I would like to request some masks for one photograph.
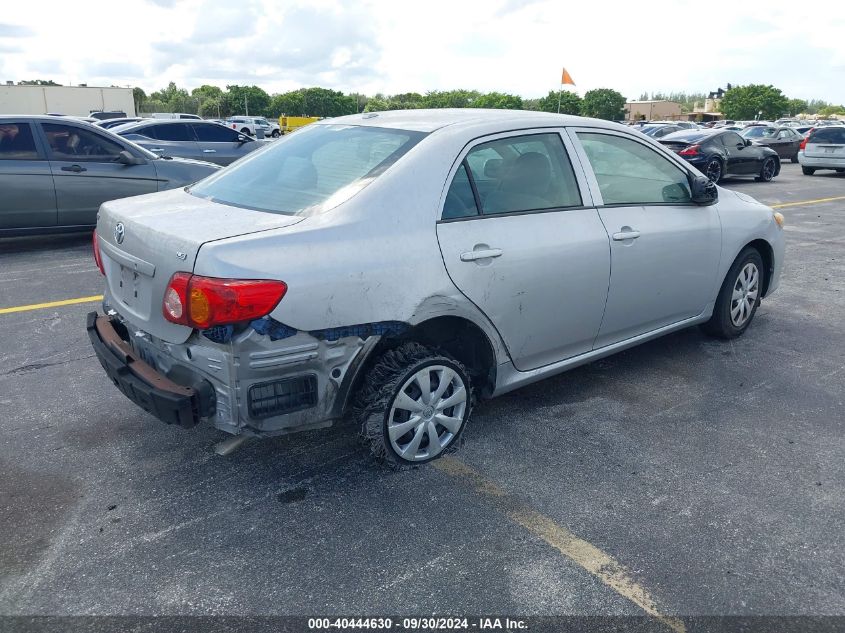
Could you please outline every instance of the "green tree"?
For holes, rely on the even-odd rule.
[[[625,97],[620,93],[614,90],[605,88],[601,88],[588,91],[585,93],[582,104],[581,113],[585,116],[616,121],[624,119],[624,108],[626,101]]]
[[[142,107],[146,102],[148,97],[143,89],[139,87],[133,87],[133,99],[135,106],[136,113],[140,113]]]
[[[845,115],[845,108],[841,105],[834,105],[830,104],[821,108],[818,113],[820,116],[827,117],[835,115]]]
[[[733,87],[727,91],[721,101],[720,109],[727,119],[744,120],[755,119],[758,115],[763,119],[777,119],[789,110],[789,101],[780,90],[770,85],[753,84]]]
[[[582,105],[582,99],[577,93],[569,91],[562,91],[560,94],[560,114],[566,114],[577,115],[581,113]],[[542,111],[555,113],[558,112],[558,103],[559,95],[558,91],[551,90],[547,95],[539,100],[538,109]]]
[[[476,100],[481,94],[475,90],[469,90],[459,89],[448,91],[431,91],[427,93],[423,99],[423,107],[428,108],[462,108],[473,107]]]
[[[29,80],[19,81],[18,85],[43,86],[62,86],[52,80],[45,80],[38,79],[34,80]]]
[[[808,104],[806,100],[796,99],[788,99],[788,114],[791,116],[795,116],[802,113],[806,113],[808,109]]]
[[[226,97],[224,101],[224,108],[226,111],[226,115],[243,115],[248,114],[252,116],[273,116],[270,110],[271,99],[269,94],[258,86],[253,86],[227,85]]]
[[[505,109],[523,109],[523,101],[520,96],[497,92],[491,92],[480,95],[474,102],[473,107],[482,108]]]

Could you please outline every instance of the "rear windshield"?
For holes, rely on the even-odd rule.
[[[714,133],[710,130],[681,130],[670,134],[662,138],[661,141],[669,141],[689,143],[692,144],[697,143],[704,139],[711,137]]]
[[[288,135],[188,189],[192,195],[229,205],[286,215],[317,213],[335,207],[353,196],[397,161],[424,137],[426,133],[385,128],[339,125],[313,125]]]
[[[826,128],[814,130],[810,135],[808,139],[808,143],[820,143],[841,144],[845,144],[845,127],[828,127]]]

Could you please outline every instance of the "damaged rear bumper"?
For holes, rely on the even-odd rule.
[[[115,323],[108,317],[92,312],[87,315],[86,328],[94,351],[107,375],[123,394],[143,409],[167,424],[175,424],[187,428],[197,425],[201,418],[214,414],[214,390],[208,385],[185,386],[176,383],[139,358],[119,333],[122,326],[115,327]]]

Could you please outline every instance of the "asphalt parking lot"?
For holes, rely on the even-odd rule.
[[[779,206],[787,221],[787,262],[780,290],[762,305],[747,334],[728,344],[707,338],[694,327],[479,405],[462,451],[437,467],[397,473],[378,468],[359,447],[349,426],[246,444],[228,457],[215,456],[213,446],[225,436],[207,427],[186,431],[162,425],[126,400],[109,382],[90,350],[83,319],[95,301],[0,314],[0,614],[368,615],[649,615],[668,629],[683,630],[690,615],[845,615],[845,181],[845,174],[802,175],[799,166],[784,162],[780,176],[771,184],[733,178],[722,184]],[[0,309],[98,295],[102,285],[87,235],[0,240]]]

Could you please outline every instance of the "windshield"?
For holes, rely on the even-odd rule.
[[[778,131],[776,128],[757,126],[749,127],[742,130],[741,135],[746,138],[771,138],[775,137]]]
[[[188,193],[220,203],[256,210],[287,215],[321,212],[335,207],[353,196],[398,160],[424,137],[424,133],[412,131],[373,127],[334,125],[312,125],[287,136],[252,154],[230,167],[190,188]]]

